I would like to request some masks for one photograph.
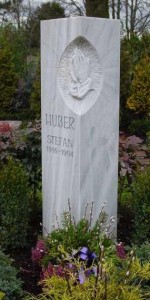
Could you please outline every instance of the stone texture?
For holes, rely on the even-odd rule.
[[[60,19],[41,22],[41,66],[42,88],[42,163],[43,185],[43,224],[47,232],[52,231],[52,224],[56,224],[56,219],[55,214],[57,214],[59,220],[63,211],[68,209],[68,198],[70,198],[73,215],[77,221],[83,216],[87,201],[94,201],[93,223],[97,218],[104,201],[107,201],[105,208],[109,215],[117,216],[117,210],[118,137],[119,125],[119,88],[120,26],[119,21],[95,18],[81,17],[74,17],[72,18]]]

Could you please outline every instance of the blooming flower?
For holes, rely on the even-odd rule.
[[[125,248],[123,244],[123,242],[122,244],[121,242],[117,244],[116,247],[117,256],[122,259],[125,259],[126,257]]]
[[[45,243],[44,240],[38,240],[38,241],[35,248],[32,249],[32,260],[34,263],[38,263],[42,258],[44,255],[46,251]]]
[[[77,253],[75,256],[76,257],[78,257],[82,260],[87,262],[87,267],[90,267],[92,265],[93,261],[93,260],[97,258],[97,255],[93,252],[92,252],[86,247],[82,247]]]
[[[41,279],[43,280],[54,275],[56,276],[63,277],[65,276],[64,270],[62,266],[63,265],[53,265],[50,263],[49,263],[47,268],[44,268],[43,266],[42,270]]]

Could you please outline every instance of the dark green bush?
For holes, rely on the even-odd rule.
[[[0,221],[0,244],[3,248],[11,250],[25,245],[28,227],[29,219],[29,194],[28,179],[26,174],[22,166],[11,159],[10,158],[7,164],[0,172],[0,214],[1,212]]]
[[[135,244],[139,244],[143,243],[150,238],[150,221],[149,223],[150,217],[150,167],[146,168],[142,173],[137,174],[136,178],[133,184],[132,183],[133,207],[134,213],[133,226],[134,230],[133,235],[133,241]]]
[[[139,246],[134,245],[132,248],[133,249],[134,249],[136,255],[140,260],[142,262],[150,262],[150,242],[146,241],[148,242],[146,242]]]
[[[10,258],[7,256],[0,250],[0,291],[3,292],[5,296],[3,297],[5,298],[0,298],[0,299],[9,300],[21,299],[22,293],[21,285],[21,281],[17,278],[17,270],[10,264],[12,263]],[[1,296],[2,293],[0,295]]]
[[[150,119],[146,118],[148,119],[139,119],[131,121],[130,126],[128,128],[129,133],[133,135],[142,136],[146,136],[146,133],[150,131]]]

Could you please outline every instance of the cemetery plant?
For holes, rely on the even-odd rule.
[[[135,113],[146,116],[150,116],[150,68],[150,56],[146,56],[136,65],[133,74],[133,78],[131,88],[131,94],[129,98],[127,100],[127,107],[132,110],[137,112]]]
[[[135,135],[139,137],[145,137],[146,139],[146,136],[150,130],[150,119],[147,117],[143,118],[145,119],[142,119],[142,120],[138,118],[131,121],[129,126],[128,129],[128,130],[131,135]]]
[[[148,241],[144,242],[145,243],[138,245],[134,245],[134,243],[131,247],[127,246],[126,247],[125,246],[126,250],[131,251],[133,250],[136,254],[136,257],[139,258],[142,263],[145,262],[150,262],[150,242]]]
[[[14,98],[16,89],[17,88],[17,84],[18,78],[17,80],[17,75],[15,72],[15,68],[14,64],[12,60],[12,55],[11,51],[8,46],[1,46],[0,49],[0,63],[1,67],[0,78],[0,84],[1,104],[1,109],[4,111],[8,112],[11,106],[12,100]]]
[[[0,171],[0,213],[1,211],[0,228],[1,233],[0,236],[0,244],[3,249],[11,251],[17,248],[22,247],[26,244],[27,240],[26,240],[28,229],[29,221],[30,203],[29,198],[30,200],[30,191],[28,183],[28,179],[25,171],[22,165],[16,162],[10,157],[7,163]]]
[[[140,282],[148,280],[149,265],[145,264],[141,269],[140,263],[137,259],[130,268],[126,272],[126,268],[120,270],[121,275],[118,279],[118,268],[113,264],[111,264],[111,261],[108,261],[109,267],[106,263],[105,266],[98,279],[98,273],[95,277],[91,275],[90,277],[85,279],[84,283],[78,283],[77,276],[71,272],[66,273],[68,277],[67,279],[62,276],[58,276],[54,275],[48,278],[44,281],[43,293],[37,297],[30,297],[26,299],[64,299],[68,300],[75,299],[90,299],[88,300],[97,299],[103,299],[107,300],[120,299],[124,300],[129,299],[133,300],[148,299],[149,295],[148,289],[142,290],[140,284],[135,285],[133,282],[140,281]],[[76,261],[78,268],[81,268],[81,265]]]
[[[121,194],[119,200],[119,212],[118,216],[120,219],[119,224],[123,223],[119,232],[119,238],[125,237],[126,239],[124,241],[131,245],[133,243],[137,245],[141,245],[147,241],[149,241],[150,235],[149,217],[150,213],[150,205],[149,201],[150,197],[150,184],[149,186],[150,178],[150,168],[148,165],[142,172],[138,171],[134,174],[134,178],[130,184],[129,183],[126,176],[123,181],[123,186],[120,186],[120,192]],[[129,232],[124,227],[126,215],[128,215],[128,229],[130,228]],[[121,230],[121,235],[120,233]]]
[[[28,175],[28,179],[29,185],[31,189],[31,208],[34,214],[37,210],[41,210],[41,176],[42,178],[41,169],[41,130],[40,132],[41,126],[40,121],[36,120],[33,122],[28,123],[27,127],[22,126],[21,134],[19,133],[20,129],[18,132],[18,136],[16,136],[16,140],[15,147],[12,152],[14,158],[16,157],[22,164],[24,167]],[[22,136],[23,134],[23,138],[22,140]]]
[[[13,130],[11,126],[4,121],[0,127],[1,138],[0,136],[0,163],[3,168],[7,162],[9,156],[13,156],[14,161],[21,163],[24,167],[26,171],[31,194],[30,193],[30,198],[32,202],[31,207],[35,212],[35,208],[41,209],[41,140],[40,125],[40,121],[35,121],[33,122],[23,123],[19,129]]]
[[[12,265],[12,261],[9,256],[3,253],[1,249],[0,250],[0,299],[7,300],[17,300],[22,299],[23,293],[22,288],[22,284],[21,280],[17,277],[18,273],[17,269],[13,266]]]
[[[148,181],[149,175],[149,147],[144,142],[144,140],[136,136],[129,136],[123,132],[120,133],[119,156],[119,175],[118,198],[118,216],[119,220],[118,233],[118,237],[122,240],[128,244],[134,243],[136,242],[134,238],[135,234],[139,227],[138,217],[139,219],[143,216],[144,222],[143,226],[147,227],[146,231],[144,230],[143,234],[143,238],[140,242],[145,242],[149,235],[145,232],[149,232],[149,230],[145,223],[148,222],[149,192],[149,186]],[[142,208],[137,211],[137,197],[139,197],[138,203],[141,203]],[[130,228],[130,230],[126,230],[126,217],[128,214],[128,229]],[[141,227],[141,232],[140,236],[137,235],[139,238],[139,244],[142,237],[142,225]],[[140,173],[143,174],[142,180],[139,181],[138,177]],[[146,211],[141,211],[145,207]],[[135,225],[136,220],[137,218],[137,224]],[[145,214],[145,220],[144,218]]]
[[[132,196],[131,200],[133,203],[133,212],[134,216],[133,223],[133,235],[132,239],[134,243],[139,245],[143,243],[147,240],[149,241],[150,237],[150,222],[149,224],[150,209],[150,167],[148,167],[141,173],[137,173],[136,178],[132,185]]]
[[[96,252],[86,246],[80,247],[76,250],[73,249],[68,253],[65,249],[64,245],[59,244],[54,260],[54,252],[51,257],[51,250],[49,247],[49,243],[53,244],[53,240],[50,241],[48,236],[45,240],[39,240],[35,249],[32,250],[32,254],[33,262],[41,264],[42,268],[41,277],[42,293],[36,297],[29,295],[24,299],[64,299],[68,300],[75,299],[90,299],[102,299],[107,300],[118,299],[127,300],[125,299],[137,300],[148,299],[149,292],[148,285],[150,278],[149,274],[150,268],[150,262],[141,262],[135,255],[133,250],[127,253],[122,243],[116,245],[111,239],[111,243],[108,243],[108,237],[106,234],[101,241],[95,240]],[[81,235],[85,234],[85,230],[79,234],[79,240]],[[47,267],[45,266],[45,262],[47,263]]]
[[[120,66],[121,70],[120,83],[120,128],[126,130],[130,135],[135,134],[140,132],[141,136],[140,128],[138,130],[138,125],[140,126],[139,121],[143,121],[143,136],[146,136],[147,127],[149,126],[150,122],[149,118],[147,118],[147,122],[145,123],[145,111],[143,115],[143,111],[139,116],[137,113],[139,110],[137,106],[140,101],[140,96],[138,96],[138,92],[139,88],[138,88],[137,84],[140,84],[140,91],[142,85],[142,90],[149,79],[147,70],[148,66],[142,70],[144,77],[146,74],[146,80],[147,81],[143,82],[143,77],[141,74],[141,67],[145,60],[145,59],[149,60],[150,54],[150,34],[146,32],[139,38],[136,34],[132,35],[129,40],[126,35],[121,41],[121,61]],[[132,110],[127,107],[127,103],[132,95],[133,100],[133,90],[136,84],[136,97],[134,110]],[[146,88],[142,94],[142,99],[147,102],[147,106],[149,101],[146,95]],[[132,125],[134,121],[134,127],[136,122],[136,131],[133,132]],[[140,76],[142,76],[142,82],[140,83]],[[144,110],[145,103],[143,108]],[[134,97],[135,100],[135,94]],[[144,94],[144,99],[143,97]],[[130,130],[131,127],[131,132]],[[144,125],[145,124],[145,128]]]
[[[105,247],[109,246],[112,242],[110,238],[114,233],[112,227],[114,221],[114,217],[111,217],[109,221],[107,215],[103,210],[104,208],[104,204],[99,214],[99,217],[93,227],[92,224],[92,218],[93,208],[94,202],[91,203],[91,206],[88,202],[85,210],[85,214],[83,218],[77,222],[75,220],[71,212],[70,201],[69,203],[69,210],[63,213],[61,219],[61,226],[58,222],[58,217],[56,214],[56,220],[57,224],[53,231],[47,235],[46,242],[45,240],[46,246],[41,242],[37,244],[36,248],[32,250],[32,258],[35,263],[38,259],[39,253],[39,248],[45,253],[47,254],[43,256],[41,263],[47,267],[48,262],[50,261],[54,263],[58,263],[61,258],[61,255],[66,252],[71,253],[71,251],[79,248],[85,246],[97,253],[99,248],[98,244],[103,242]],[[41,249],[46,247],[46,252]]]
[[[37,120],[40,119],[41,113],[41,84],[40,80],[41,76],[40,67],[40,58],[38,58],[38,64],[34,80],[33,81],[32,87],[30,95],[30,108],[34,115]]]
[[[0,300],[3,300],[5,296],[5,294],[4,293],[0,291]]]

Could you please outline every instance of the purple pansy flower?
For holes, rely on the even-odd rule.
[[[87,267],[90,267],[92,265],[93,261],[93,260],[97,258],[97,255],[93,252],[92,252],[87,248],[89,247],[83,247],[77,252],[76,257],[78,257],[82,260],[87,262]]]

